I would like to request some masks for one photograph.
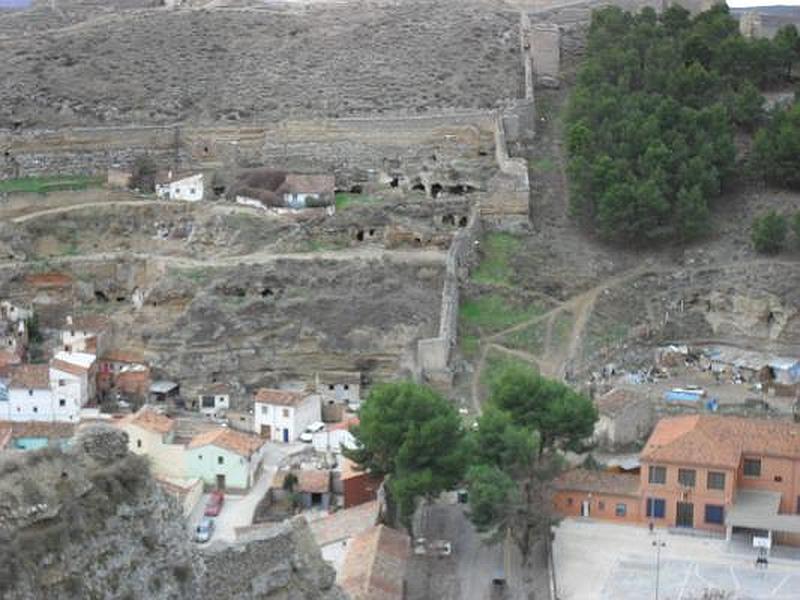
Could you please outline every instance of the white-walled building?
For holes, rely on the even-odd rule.
[[[156,194],[159,199],[168,200],[179,200],[193,202],[202,200],[204,195],[204,179],[203,174],[198,174],[186,176],[177,176],[173,181],[171,172],[169,172],[165,181],[156,184]]]
[[[98,315],[91,315],[80,317],[67,317],[65,326],[61,332],[61,346],[63,351],[70,353],[74,352],[81,353],[101,354],[105,352],[105,348],[110,332],[110,322],[106,317]]]
[[[219,417],[230,408],[230,391],[227,385],[223,383],[214,383],[203,389],[203,393],[199,394],[197,406],[200,412],[205,415],[211,417]]]
[[[280,442],[291,442],[297,440],[300,434],[311,424],[321,419],[321,399],[319,394],[296,391],[280,390],[263,388],[258,390],[255,396],[254,411],[254,432],[265,438]]]
[[[21,421],[56,421],[75,422],[79,421],[80,407],[70,403],[67,398],[56,398],[51,390],[48,365],[36,365],[27,364],[14,367],[11,371],[7,384],[7,390],[6,401],[0,394],[0,420]]]
[[[59,399],[66,398],[74,399],[82,407],[91,401],[95,400],[96,394],[97,364],[95,355],[81,352],[67,352],[61,351],[54,356],[50,363],[49,377],[51,390]]]
[[[25,309],[19,306],[12,304],[9,300],[0,301],[0,320],[2,320],[14,323],[25,320],[33,316],[33,312],[31,309]]]

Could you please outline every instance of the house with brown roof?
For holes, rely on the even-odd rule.
[[[62,422],[25,421],[0,421],[0,450],[6,449],[19,450],[34,450],[49,447],[65,448],[74,436],[76,428],[75,424]]]
[[[660,420],[640,455],[641,471],[639,475],[618,475],[615,481],[607,474],[593,476],[569,474],[556,482],[555,506],[562,514],[621,519],[658,526],[701,529],[726,535],[728,539],[737,534],[794,545],[800,544],[800,424],[784,421],[708,415],[688,415]],[[600,506],[617,505],[622,495],[630,499],[623,514],[608,515]]]
[[[50,362],[50,368],[49,375],[51,388],[59,407],[71,411],[79,409],[96,400],[97,364],[95,355],[83,352],[68,352],[62,351],[57,353]]]
[[[101,398],[107,398],[117,395],[130,399],[143,400],[147,398],[151,382],[151,375],[149,366],[146,361],[142,352],[116,349],[108,351],[98,359],[97,390]]]
[[[331,472],[327,469],[295,469],[290,471],[286,470],[279,470],[273,478],[272,487],[276,495],[280,496],[286,479],[291,473],[296,479],[290,490],[299,496],[301,506],[305,509],[318,508],[322,510],[328,510],[331,502]]]
[[[117,425],[127,433],[129,449],[133,453],[147,456],[150,462],[153,473],[159,476],[183,478],[187,477],[186,455],[185,448],[182,444],[175,443],[176,422],[160,412],[145,404],[139,411],[120,420]]]
[[[266,168],[247,169],[240,174],[231,189],[230,195],[237,203],[267,210],[271,212],[280,213],[315,208],[333,208],[335,201],[335,179],[334,175],[318,174],[291,174],[284,171]]]
[[[401,600],[405,597],[407,565],[411,555],[410,550],[410,537],[404,533],[380,524],[352,538],[342,568],[337,577],[337,582],[352,600]]]
[[[266,441],[260,437],[227,428],[219,427],[199,434],[190,441],[186,449],[187,476],[201,479],[207,487],[225,490],[247,490],[254,484],[258,477],[266,448]]]
[[[255,433],[266,439],[279,442],[289,442],[297,440],[306,428],[313,423],[321,421],[321,400],[318,394],[301,391],[261,388],[256,393],[254,399],[254,427]]]
[[[50,384],[49,369],[47,364],[23,364],[12,366],[8,370],[8,376],[5,388],[7,393],[0,396],[0,420],[13,421],[41,421],[45,422],[60,421],[70,421],[77,422],[79,414],[79,407],[59,406],[54,397]]]
[[[70,353],[74,352],[100,354],[105,353],[107,343],[111,333],[111,322],[109,318],[102,315],[86,315],[77,317],[67,316],[65,324],[61,331],[60,341],[63,351]]]

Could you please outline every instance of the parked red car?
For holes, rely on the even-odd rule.
[[[224,492],[216,490],[211,492],[205,508],[204,515],[207,516],[211,516],[215,517],[219,515],[224,501]]]

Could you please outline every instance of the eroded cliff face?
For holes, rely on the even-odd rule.
[[[0,460],[0,596],[6,600],[55,599],[221,599],[246,598],[270,600],[298,599],[341,600],[344,594],[334,586],[333,570],[322,559],[304,520],[292,521],[239,544],[212,548],[202,552],[194,545],[176,503],[162,493],[150,477],[145,460],[127,453],[126,434],[110,427],[94,427],[82,432],[73,447],[65,452],[48,450],[6,455]]]

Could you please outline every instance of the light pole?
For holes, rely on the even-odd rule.
[[[659,596],[659,586],[660,564],[660,552],[661,548],[665,547],[666,543],[657,539],[652,542],[652,544],[656,549],[656,571],[655,594],[655,600],[658,600]]]

